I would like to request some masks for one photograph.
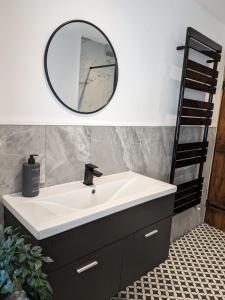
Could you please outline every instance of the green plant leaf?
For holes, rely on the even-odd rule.
[[[38,246],[35,246],[31,248],[31,254],[35,257],[39,258],[42,257],[42,248]]]
[[[25,279],[30,273],[30,271],[28,269],[24,268],[23,267],[22,274],[22,278]]]
[[[17,277],[22,273],[22,268],[18,268],[14,270],[13,274],[16,278]]]
[[[7,272],[4,270],[0,270],[0,287],[2,287],[4,283],[5,283],[9,276]]]
[[[36,280],[36,283],[39,288],[40,287],[44,287],[45,285],[45,281],[39,278]]]
[[[53,294],[53,291],[48,281],[47,282],[46,280],[45,285],[50,293]]]
[[[32,251],[37,252],[35,251],[39,252],[42,252],[42,248],[39,246],[33,246],[32,249]]]
[[[26,254],[22,253],[20,253],[19,256],[19,263],[23,263],[26,259]]]
[[[13,292],[13,284],[11,280],[9,279],[8,278],[6,282],[1,289],[1,293],[4,294],[9,294]]]
[[[30,250],[31,246],[31,244],[25,244],[24,247],[24,251],[26,251]]]
[[[34,262],[32,261],[28,261],[30,260],[27,261],[29,266],[31,270],[34,270]]]
[[[14,245],[18,246],[24,244],[24,238],[20,238],[16,240],[16,244]]]
[[[3,246],[4,249],[9,249],[12,245],[12,241],[11,237],[9,237],[4,241]]]
[[[35,271],[38,271],[42,266],[42,261],[41,260],[37,260],[34,265]]]
[[[4,267],[10,264],[12,260],[12,256],[13,257],[11,254],[7,254],[5,257],[5,259],[1,262],[3,263],[3,267]]]
[[[42,279],[47,280],[48,276],[47,274],[43,273],[42,272],[41,277]]]
[[[34,287],[35,285],[35,279],[33,278],[29,278],[28,277],[27,282],[30,287]]]
[[[4,231],[5,234],[9,234],[9,235],[13,233],[13,231],[12,226],[9,226],[5,228]]]
[[[42,260],[46,263],[51,263],[55,261],[51,258],[49,257],[42,257]]]

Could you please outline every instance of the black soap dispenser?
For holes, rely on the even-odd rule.
[[[40,163],[35,162],[35,158],[34,157],[39,155],[32,154],[28,160],[28,162],[23,164],[22,177],[22,195],[25,197],[34,197],[38,195],[39,194],[40,176]]]

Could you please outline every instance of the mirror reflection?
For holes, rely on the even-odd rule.
[[[71,110],[82,113],[90,113],[95,112],[103,108],[111,99],[116,89],[118,69],[116,57],[113,47],[108,39],[102,31],[92,24],[84,21],[72,21],[58,27],[50,38],[46,48],[45,57],[45,69],[48,82],[54,94],[61,103]]]

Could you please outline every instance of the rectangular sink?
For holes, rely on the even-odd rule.
[[[84,224],[106,216],[117,212],[172,193],[176,193],[176,186],[172,185],[129,171],[127,172],[95,178],[95,186],[86,186],[81,182],[74,182],[41,189],[39,196],[32,198],[25,198],[20,194],[7,195],[3,197],[3,204],[33,235],[36,239],[40,240],[65,231]]]

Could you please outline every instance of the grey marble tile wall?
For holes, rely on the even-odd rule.
[[[128,170],[132,170],[156,178],[168,181],[170,169],[174,130],[172,127],[91,127],[57,126],[48,126],[46,129],[46,186],[60,183],[82,179],[84,168],[84,163],[90,161],[98,166],[105,175]]]
[[[39,154],[39,160],[41,163],[41,181],[43,185],[45,181],[45,126],[20,126],[2,125],[0,128],[0,197],[2,195],[16,192],[21,191],[21,167],[23,162],[27,159],[28,155],[32,153]],[[1,205],[0,207],[0,223],[3,219],[3,210]]]
[[[174,127],[123,127],[85,126],[6,126],[2,125],[0,128],[0,161],[1,165],[0,180],[0,195],[16,192],[21,190],[21,166],[29,154],[34,152],[40,155],[39,159],[41,163],[41,178],[42,186],[48,186],[82,179],[84,170],[84,163],[91,162],[96,164],[105,175],[124,171],[128,170],[132,170],[157,179],[169,182],[169,180],[174,134]],[[176,216],[173,221],[172,235],[172,239],[176,239],[200,223],[201,223],[204,217],[204,204],[207,194],[208,180],[215,137],[215,128],[211,128],[209,137],[210,143],[210,149],[207,162],[204,171],[206,175],[206,180],[204,186],[203,201],[201,205],[201,211],[194,208]],[[184,142],[198,141],[202,133],[202,128],[198,127],[192,128],[184,128],[181,133],[181,141]],[[192,178],[197,169],[192,167],[178,170],[176,179],[176,183],[183,182]],[[0,208],[2,222],[2,207],[1,210]]]

